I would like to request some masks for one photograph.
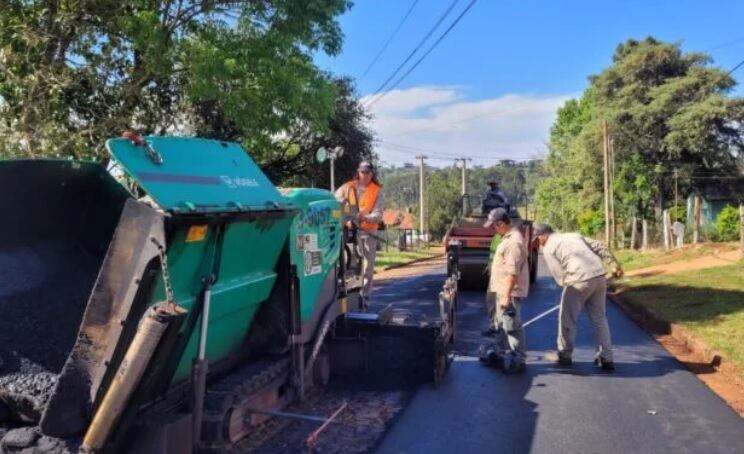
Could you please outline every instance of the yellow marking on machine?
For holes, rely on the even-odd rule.
[[[206,236],[208,229],[208,225],[192,225],[188,230],[185,242],[198,242],[203,241]]]

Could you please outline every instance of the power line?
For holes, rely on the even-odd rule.
[[[727,74],[728,75],[730,75],[742,66],[744,65],[744,60],[743,60],[740,62],[730,70]]]
[[[398,33],[404,24],[419,1],[420,0],[414,0],[413,2],[395,29],[382,47],[367,67],[359,78],[360,81],[365,77],[374,66],[385,51],[389,45]]]
[[[430,150],[402,145],[394,144],[380,140],[376,140],[379,147],[385,149],[409,156],[421,153],[426,153],[432,155],[428,159],[440,161],[450,161],[461,158],[461,155],[443,153]],[[468,154],[473,160],[488,162],[513,161],[518,162],[541,161],[545,158],[529,157],[531,158],[521,157],[502,156],[496,155],[486,156],[475,154]]]
[[[478,0],[472,0],[467,6],[448,28],[443,33],[423,55],[385,92],[380,95],[376,98],[370,101],[366,106],[369,107],[380,100],[388,93],[395,88],[430,54],[443,40],[474,5]]]
[[[459,157],[459,155],[452,154],[448,153],[434,151],[417,147],[413,147],[405,145],[397,144],[381,140],[378,139],[376,142],[395,148],[399,149],[403,151],[408,151],[416,153],[426,153],[443,157],[448,158],[452,158]]]
[[[430,29],[424,37],[418,44],[399,65],[395,70],[377,89],[371,96],[375,96],[381,92],[387,85],[402,69],[420,49],[446,18],[459,1],[460,0],[453,0],[449,6]]]
[[[702,51],[706,53],[716,50],[720,49],[744,42],[744,38],[740,38],[738,39],[722,43],[706,49]]]

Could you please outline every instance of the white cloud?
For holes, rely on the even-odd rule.
[[[459,95],[454,87],[415,87],[405,90],[394,90],[388,93],[375,104],[375,111],[388,114],[407,114],[422,108],[432,108],[439,105],[451,103],[459,99]],[[377,97],[369,95],[361,99],[365,104],[375,99]]]
[[[372,125],[380,141],[377,145],[377,151],[383,162],[399,164],[414,161],[414,156],[422,153],[430,156],[432,165],[449,165],[453,160],[449,157],[460,156],[472,157],[475,164],[488,165],[494,164],[498,159],[524,159],[538,157],[545,155],[549,131],[557,110],[572,95],[548,95],[508,94],[496,98],[476,100],[469,100],[461,88],[429,86],[392,91],[371,106]],[[369,102],[369,96],[362,101]]]

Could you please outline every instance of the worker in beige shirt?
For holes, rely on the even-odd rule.
[[[485,227],[493,226],[495,232],[503,237],[494,254],[490,269],[490,277],[487,296],[487,304],[496,304],[494,322],[497,337],[496,344],[501,354],[510,356],[504,363],[504,373],[524,373],[526,356],[525,351],[525,338],[520,316],[520,300],[528,296],[529,284],[529,274],[527,262],[528,253],[526,243],[521,233],[512,223],[507,211],[503,208],[497,208],[490,211]]]
[[[557,364],[568,366],[572,364],[572,356],[578,316],[583,308],[587,309],[593,333],[596,351],[595,364],[608,371],[614,370],[614,364],[610,332],[606,314],[606,271],[603,261],[611,263],[613,276],[620,277],[623,273],[618,261],[604,244],[576,233],[554,233],[551,227],[545,224],[535,226],[534,235],[543,248],[543,255],[548,268],[558,284],[563,287],[560,306],[557,346],[558,352]]]

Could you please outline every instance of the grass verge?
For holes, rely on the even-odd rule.
[[[391,249],[387,252],[383,251],[378,252],[375,264],[375,271],[381,271],[387,267],[406,263],[414,260],[432,257],[442,254],[442,247],[433,247],[431,248],[402,251]]]
[[[624,301],[633,305],[645,306],[669,322],[679,324],[687,328],[712,348],[722,353],[725,359],[736,365],[740,370],[744,370],[744,261],[734,265],[622,281],[618,288]]]
[[[621,262],[625,271],[630,271],[647,267],[666,264],[679,261],[685,261],[712,254],[717,253],[725,252],[737,249],[739,243],[705,243],[703,244],[686,246],[680,249],[674,249],[667,252],[662,249],[653,249],[645,251],[631,250],[621,250],[614,252],[619,261]]]

